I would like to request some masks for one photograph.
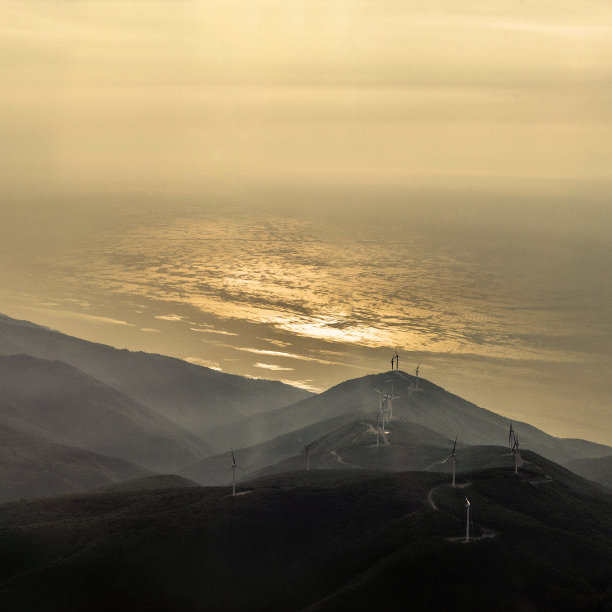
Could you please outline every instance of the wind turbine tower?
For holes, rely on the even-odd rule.
[[[385,405],[387,400],[387,396],[385,396],[384,402],[383,399],[383,392],[377,389],[374,390],[379,394],[379,404],[378,413],[381,414],[382,412],[382,427],[384,430],[384,417]]]
[[[416,371],[416,390],[420,389],[419,388],[419,376],[420,362],[417,366]]]
[[[399,399],[399,396],[394,396],[394,381],[391,379],[385,382],[391,382],[391,395],[387,394],[385,398],[386,399],[388,418],[387,420],[390,421],[393,419],[393,414],[392,403],[393,399]]]
[[[456,487],[455,477],[456,457],[455,453],[458,434],[454,442],[453,448],[451,454],[442,461],[443,464],[450,460],[452,465],[452,487]]]
[[[381,436],[386,446],[389,444],[386,436],[389,432],[385,430],[385,411],[383,406],[379,406],[377,413],[376,428],[376,447],[380,446],[380,442]]]
[[[237,469],[241,469],[236,463],[234,452],[232,447],[231,451],[232,461],[232,465],[230,469],[232,470],[232,496],[236,496],[236,471]]]
[[[305,443],[305,442],[298,438],[299,440],[302,444],[304,448],[306,459],[306,470],[309,471],[309,457],[310,449],[314,443],[316,441],[313,441],[308,444]]]
[[[518,475],[518,471],[519,467],[522,467],[523,462],[520,454],[519,447],[519,442],[518,438],[513,431],[513,437],[512,454],[515,460],[515,475]]]
[[[470,512],[471,504],[468,498],[466,496],[465,499],[465,505],[467,513],[466,514],[466,531],[465,542],[467,543],[469,542],[470,526]]]

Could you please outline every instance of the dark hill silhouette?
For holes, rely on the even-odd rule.
[[[245,416],[282,407],[312,395],[310,392],[275,381],[258,380],[219,372],[177,359],[160,355],[116,349],[112,347],[82,340],[39,326],[0,315],[0,354],[26,354],[43,359],[63,361],[85,372],[196,434],[204,437],[215,446],[214,437],[206,436],[209,429],[224,423],[236,423]],[[225,450],[222,442],[217,450]]]
[[[156,475],[144,476],[123,481],[101,487],[96,487],[95,491],[90,491],[93,493],[116,493],[146,491],[158,490],[163,489],[197,487],[198,484],[180,476],[172,474],[164,474],[162,475]]]
[[[0,421],[56,443],[80,448],[121,458],[155,471],[172,471],[179,465],[190,463],[206,454],[208,450],[205,444],[195,436],[183,430],[177,425],[105,384],[63,362],[42,360],[26,355],[0,356]]]
[[[227,496],[227,488],[176,488],[83,495],[0,506],[0,598],[6,608],[14,611],[65,610],[228,610],[361,610],[365,609],[410,610],[553,610],[561,612],[611,609],[612,599],[608,570],[612,562],[612,497],[581,479],[560,468],[558,477],[543,480],[540,472],[527,470],[519,478],[505,468],[474,472],[466,487],[451,489],[442,474],[420,472],[380,474],[356,470],[279,474],[241,485],[238,497]],[[471,542],[465,545],[465,495],[470,497],[472,508]]]

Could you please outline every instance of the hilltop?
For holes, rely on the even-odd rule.
[[[237,454],[243,458],[243,469],[253,472],[275,464],[282,471],[302,463],[298,456],[301,450],[299,439],[314,443],[311,456],[317,467],[324,467],[329,458],[321,456],[336,450],[346,463],[363,467],[383,467],[390,469],[425,469],[428,463],[434,461],[437,453],[443,458],[458,435],[459,446],[495,446],[507,448],[510,421],[505,417],[479,407],[421,378],[416,388],[416,378],[400,371],[370,375],[344,382],[316,396],[305,399],[286,407],[247,418],[237,427],[225,425],[214,430],[215,437],[238,449]],[[513,426],[520,438],[521,448],[527,448],[561,464],[577,459],[612,455],[611,447],[582,440],[556,438],[526,423],[516,421]],[[398,458],[399,449],[366,450],[376,438],[372,436],[379,399],[379,392],[392,393],[397,397],[393,401],[393,419],[390,424],[389,446],[414,447],[415,458],[422,457],[422,464]],[[226,452],[183,469],[182,473],[200,482],[210,483],[221,464],[220,457],[228,465]],[[351,458],[355,450],[347,449],[346,436],[370,458]],[[381,464],[377,456],[385,454],[397,457]],[[265,442],[256,443],[263,438]]]

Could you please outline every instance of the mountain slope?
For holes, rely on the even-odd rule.
[[[426,428],[412,423],[396,420],[386,425],[384,436],[380,435],[377,443],[375,421],[360,420],[344,424],[336,429],[318,438],[311,446],[309,456],[310,466],[314,469],[326,469],[331,470],[346,469],[386,471],[396,472],[422,470],[441,465],[441,461],[446,457],[452,448],[453,442]],[[298,456],[292,456],[274,465],[269,465],[258,473],[262,474],[279,473],[305,469],[305,458],[303,453]]]
[[[185,610],[336,610],[367,609],[410,610],[553,610],[561,612],[609,609],[612,599],[608,569],[612,563],[612,496],[575,486],[578,481],[564,480],[564,470],[553,480],[542,482],[540,473],[527,471],[518,479],[510,471],[493,469],[473,474],[467,487],[451,489],[440,474],[412,472],[382,475],[357,471],[280,475],[244,484],[240,496],[232,497],[219,488],[187,488],[102,494],[0,506],[0,598],[9,610]],[[466,494],[472,502],[472,540],[464,544]]]
[[[565,466],[573,472],[583,477],[601,484],[612,490],[612,454],[610,456],[586,459],[579,459],[568,462]]]
[[[224,423],[235,423],[245,416],[285,406],[312,395],[312,393],[274,381],[256,380],[223,373],[166,356],[121,350],[82,340],[26,322],[18,321],[0,314],[0,354],[26,354],[43,359],[63,361],[107,384],[199,435],[204,435],[209,429]]]
[[[465,445],[506,445],[508,440],[509,420],[495,413],[477,406],[423,379],[419,379],[419,390],[416,389],[416,378],[400,371],[371,375],[344,382],[314,397],[308,398],[282,409],[250,417],[243,421],[240,428],[221,426],[214,431],[216,438],[225,440],[233,439],[235,445],[251,445],[272,432],[276,435],[342,415],[347,415],[347,419],[364,418],[371,419],[375,417],[379,399],[376,389],[391,393],[390,379],[394,381],[393,391],[397,398],[393,402],[394,416],[429,429],[448,439],[454,439],[457,434]],[[551,459],[562,463],[578,458],[603,456],[612,454],[611,447],[580,440],[566,440],[554,437],[528,424],[518,422],[513,425],[520,439],[521,447],[527,447]]]
[[[172,471],[179,465],[190,463],[206,454],[208,450],[203,442],[171,422],[105,384],[67,364],[57,361],[51,362],[24,355],[0,357],[0,422],[7,424],[57,443],[73,446],[124,459],[155,471]]]
[[[105,456],[81,449],[60,445],[0,423],[0,503],[26,498],[72,493],[140,477],[147,474],[146,470],[118,458]]]
[[[323,436],[346,422],[346,416],[341,416],[306,427],[277,437],[258,445],[234,449],[236,460],[242,469],[236,476],[241,479],[249,478],[253,474],[268,466],[276,464],[285,459],[298,455],[303,448],[301,440],[310,442]],[[232,464],[231,452],[228,444],[228,451],[209,456],[179,470],[180,474],[202,485],[210,486],[226,484],[231,482],[232,477],[228,470]],[[300,459],[299,470],[305,464]]]

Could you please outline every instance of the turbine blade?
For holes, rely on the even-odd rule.
[[[234,453],[233,448],[231,449],[232,461],[233,465],[236,465],[236,462]]]

